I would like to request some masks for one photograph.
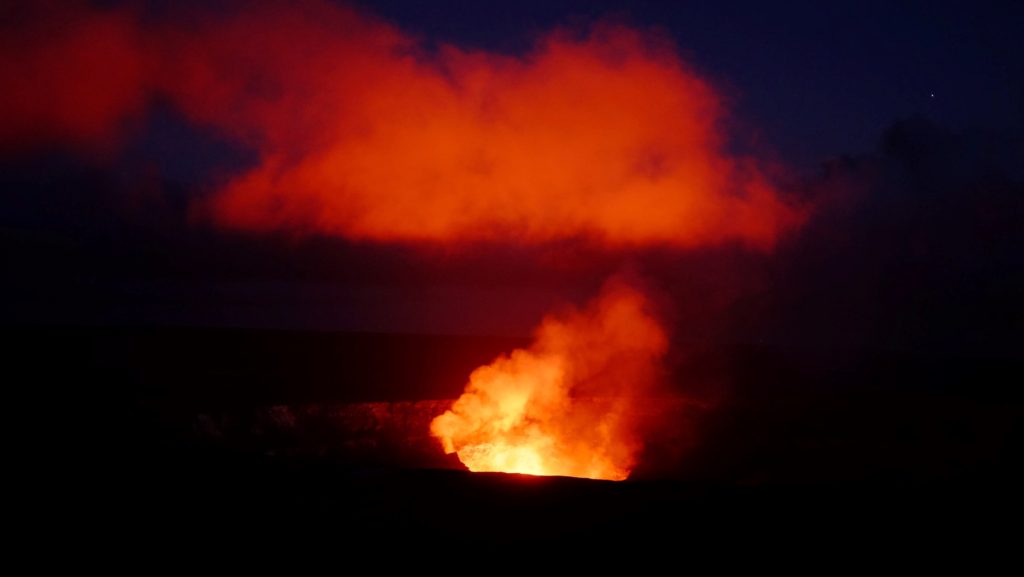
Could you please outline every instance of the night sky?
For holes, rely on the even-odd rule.
[[[0,74],[5,89],[0,137],[0,242],[5,281],[0,289],[0,321],[13,325],[215,326],[457,334],[527,335],[546,312],[590,297],[607,277],[624,272],[646,278],[667,301],[676,339],[844,348],[849,346],[1017,354],[1020,297],[1024,292],[1024,42],[1024,6],[1016,2],[691,2],[360,2],[333,21],[335,7],[314,1],[297,10],[278,4],[146,2],[15,3],[3,8]],[[499,199],[518,194],[505,178],[542,169],[561,202],[504,219],[502,205],[468,225],[444,208],[456,188]],[[636,127],[636,140],[615,141],[608,170],[632,186],[629,171],[649,171],[659,190],[615,188],[598,202],[603,163],[570,151]],[[417,151],[462,150],[474,138],[487,169],[438,168]],[[708,212],[654,229],[659,212],[672,214],[675,182],[688,185]],[[378,206],[375,186],[361,184],[364,165],[412,191]],[[571,104],[553,103],[578,62],[598,62]],[[463,115],[444,81],[466,89],[480,81],[480,109]],[[278,189],[236,184],[275,163],[282,165]],[[404,60],[367,64],[390,33],[398,36]],[[694,107],[658,121],[644,96]],[[438,140],[432,122],[448,113],[463,131]],[[636,145],[647,155],[617,172],[616,153]],[[581,54],[537,47],[560,32]],[[632,205],[615,204],[631,194],[644,200],[651,216],[633,218]],[[516,119],[506,134],[488,131],[489,114]],[[338,177],[358,200],[333,200]],[[369,202],[364,221],[350,221],[346,209]],[[364,140],[364,132],[396,130],[387,140]],[[378,115],[417,113],[380,126]],[[448,56],[451,50],[486,56],[481,61]],[[429,206],[451,221],[428,223]],[[219,81],[235,70],[244,71],[230,86]],[[673,165],[700,166],[697,178]]]
[[[640,25],[664,28],[675,40],[682,55],[728,95],[747,136],[798,168],[811,168],[831,156],[869,151],[877,144],[880,133],[896,119],[921,116],[954,130],[977,129],[1020,130],[1024,121],[1023,52],[1016,34],[1024,17],[1024,7],[1014,2],[781,2],[768,6],[753,2],[629,2],[585,1],[517,2],[500,8],[484,3],[446,1],[429,3],[389,1],[371,3],[377,13],[429,38],[504,51],[520,50],[533,36],[555,26],[609,16]]]

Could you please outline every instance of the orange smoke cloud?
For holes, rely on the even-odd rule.
[[[734,241],[765,249],[802,220],[802,212],[782,201],[752,160],[732,157],[725,150],[721,125],[725,112],[714,90],[680,60],[671,44],[658,33],[616,25],[595,25],[584,33],[557,31],[539,39],[528,55],[510,56],[443,45],[434,49],[366,13],[316,0],[262,4],[232,11],[171,11],[158,23],[143,23],[126,13],[85,13],[59,22],[51,35],[28,31],[4,43],[5,94],[0,142],[22,142],[39,135],[91,142],[108,140],[153,97],[174,103],[189,119],[257,151],[259,165],[228,178],[195,212],[223,226],[259,231],[284,230],[335,235],[358,240],[446,244],[478,241],[533,244],[576,238],[619,248],[652,244],[687,247]]]
[[[532,52],[520,58],[445,47],[430,53],[393,28],[347,11],[312,4],[308,12],[272,20],[258,13],[199,34],[200,62],[189,64],[179,94],[196,115],[216,125],[233,118],[226,128],[255,137],[262,153],[261,165],[227,183],[208,208],[218,222],[250,230],[297,229],[376,241],[427,242],[491,241],[525,243],[581,238],[618,246],[657,244],[692,246],[735,240],[764,248],[800,219],[797,211],[783,203],[751,163],[727,157],[719,125],[723,112],[714,91],[683,64],[663,38],[621,26],[596,26],[583,36],[557,32],[540,40]],[[270,95],[252,99],[253,84]]]
[[[652,392],[659,375],[659,361],[669,345],[664,331],[650,311],[645,295],[627,285],[613,282],[584,310],[545,319],[536,333],[535,343],[527,350],[518,350],[474,371],[464,393],[449,410],[432,421],[431,431],[447,453],[455,453],[471,471],[491,471],[620,480],[627,478],[644,443],[635,405]]]

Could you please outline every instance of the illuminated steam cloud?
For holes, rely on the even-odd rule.
[[[751,159],[730,156],[720,127],[725,113],[715,91],[680,60],[668,39],[647,30],[600,23],[582,31],[556,31],[540,38],[526,55],[505,55],[444,45],[434,48],[369,15],[322,1],[262,4],[244,9],[171,13],[158,27],[131,13],[72,9],[24,14],[31,24],[3,42],[5,87],[0,145],[9,146],[37,139],[63,141],[86,148],[110,145],[155,97],[171,101],[191,120],[258,152],[258,165],[229,178],[209,200],[195,205],[195,214],[223,226],[258,231],[287,230],[382,242],[455,244],[474,241],[533,244],[572,239],[625,248],[647,245],[690,247],[734,241],[765,250],[802,220],[802,211],[784,202]]]

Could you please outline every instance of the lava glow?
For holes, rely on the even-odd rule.
[[[649,304],[642,293],[621,283],[613,283],[585,310],[547,318],[537,331],[535,342],[528,350],[517,350],[473,371],[464,394],[443,414],[432,420],[431,431],[441,442],[446,453],[455,453],[471,471],[554,475],[614,480],[627,479],[643,446],[641,423],[635,422],[633,404],[650,392],[657,380],[659,361],[669,345],[664,331],[649,311]]]

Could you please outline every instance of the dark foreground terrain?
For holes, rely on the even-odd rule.
[[[621,483],[466,472],[432,443],[421,426],[435,409],[459,394],[469,370],[524,342],[517,339],[182,329],[21,328],[5,331],[14,446],[22,464],[14,476],[26,480],[16,499],[31,512],[28,522],[42,535],[107,538],[133,546],[163,546],[240,537],[268,539],[314,534],[340,548],[371,547],[509,552],[526,546],[563,552],[685,551],[742,542],[771,544],[781,556],[825,548],[864,552],[919,547],[930,556],[968,551],[1007,555],[1018,549],[1021,535],[1022,371],[1019,359],[943,358],[867,351],[840,357],[758,347],[694,348],[673,361],[671,398],[664,402],[669,426],[650,444],[631,480]]]

